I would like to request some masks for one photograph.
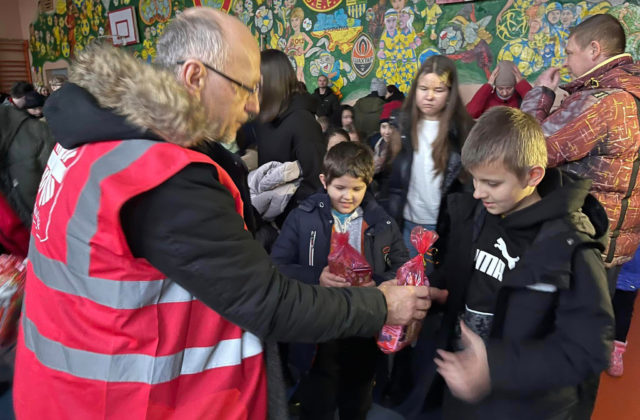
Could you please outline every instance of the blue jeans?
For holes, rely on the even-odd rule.
[[[403,238],[405,245],[409,251],[410,258],[412,258],[418,255],[417,251],[411,242],[410,238],[411,230],[417,226],[421,226],[427,230],[435,231],[437,225],[433,224],[417,224],[405,219],[404,221],[403,234]],[[425,256],[426,265],[425,266],[425,272],[428,276],[432,273],[434,269],[434,265],[432,260],[427,256]]]

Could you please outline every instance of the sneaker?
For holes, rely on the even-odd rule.
[[[619,377],[623,375],[623,355],[626,350],[627,342],[614,341],[614,347],[611,356],[609,368],[607,369],[607,373],[611,376],[615,377]]]

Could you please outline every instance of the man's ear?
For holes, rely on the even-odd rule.
[[[182,67],[179,78],[189,93],[200,99],[201,92],[204,88],[206,81],[206,76],[207,74],[204,66],[197,60],[189,59],[191,60],[186,60]]]
[[[589,46],[588,46],[591,57],[594,62],[601,58],[603,51],[602,52],[602,47],[599,41],[595,40],[594,40],[590,42]]]
[[[324,174],[319,174],[319,178],[322,184],[325,189],[327,188],[326,181]]]
[[[541,166],[535,166],[528,170],[527,179],[527,185],[531,187],[535,187],[541,182],[544,177],[545,173],[545,168]]]

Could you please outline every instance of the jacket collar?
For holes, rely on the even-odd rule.
[[[561,86],[561,88],[571,94],[572,93],[585,88],[598,88],[602,79],[608,72],[617,67],[633,63],[633,57],[629,54],[626,53],[614,56],[599,64],[584,74],[568,84]]]
[[[104,45],[94,45],[86,48],[78,54],[70,70],[70,88],[54,93],[45,106],[45,115],[52,128],[53,133],[57,136],[56,130],[66,130],[66,135],[74,138],[75,146],[92,141],[127,139],[123,135],[112,137],[122,131],[144,133],[151,131],[158,137],[172,143],[187,147],[192,146],[208,138],[214,138],[219,128],[208,117],[200,101],[188,92],[169,71],[149,65],[123,50]],[[64,126],[70,121],[74,121],[79,113],[84,115],[84,123],[77,128]],[[107,131],[101,139],[95,139],[96,131],[116,125],[115,133]],[[85,106],[90,106],[93,112],[85,112]],[[79,97],[83,98],[82,102],[76,101]],[[70,91],[76,91],[71,96]]]

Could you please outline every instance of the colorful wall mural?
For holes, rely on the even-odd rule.
[[[261,48],[277,48],[287,53],[299,79],[307,83],[309,90],[315,89],[317,75],[327,75],[336,93],[348,102],[368,93],[371,78],[378,77],[406,92],[420,64],[431,55],[444,54],[457,61],[462,83],[485,83],[498,59],[513,60],[524,76],[532,81],[545,67],[562,65],[565,57],[565,48],[570,28],[593,14],[610,13],[621,21],[627,32],[627,51],[640,59],[640,0],[584,0],[575,2],[540,0],[489,0],[439,5],[437,0],[55,0],[55,12],[40,14],[30,27],[30,45],[36,77],[41,79],[44,62],[70,58],[94,39],[110,35],[108,12],[131,6],[135,9],[140,42],[126,47],[142,60],[152,62],[156,56],[155,42],[162,33],[169,19],[188,7],[205,6],[223,10],[236,16],[250,28]],[[569,74],[563,73],[564,80],[569,81]]]

